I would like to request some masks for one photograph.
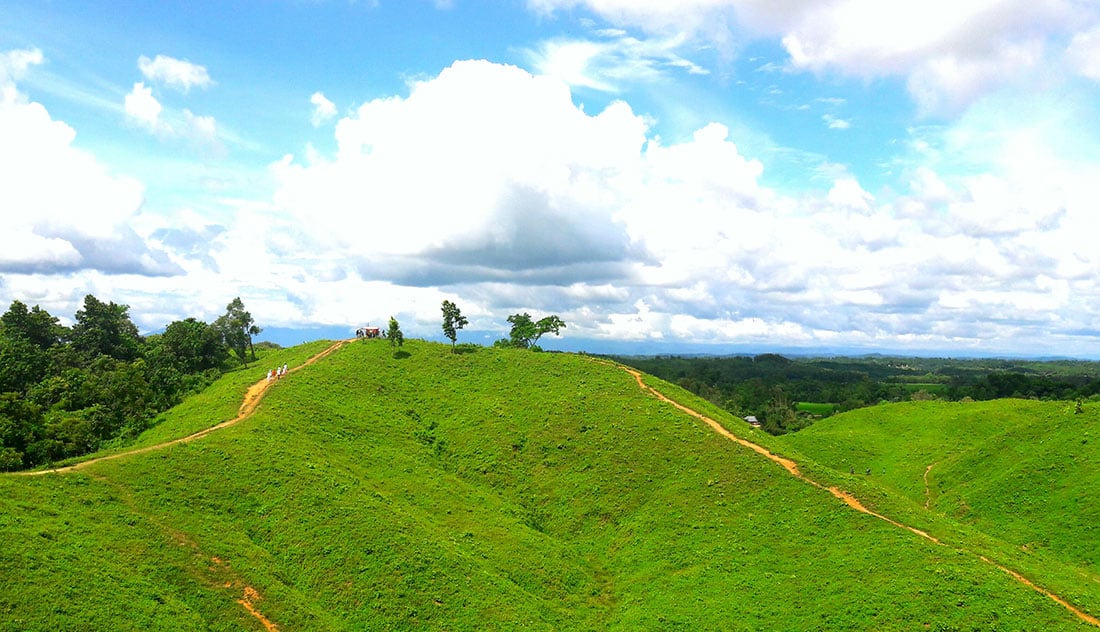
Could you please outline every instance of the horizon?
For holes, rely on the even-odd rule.
[[[194,3],[76,0],[61,7],[28,0],[0,0],[0,241],[0,302],[37,304],[68,323],[86,294],[125,305],[142,332],[188,316],[210,321],[237,295],[262,326],[301,332],[397,318],[409,337],[437,336],[442,300],[455,302],[478,332],[506,331],[508,313],[558,314],[570,327],[554,348],[669,348],[719,354],[730,348],[948,357],[1100,358],[1100,253],[1095,244],[1100,167],[1100,4],[1006,0],[900,5],[884,11],[876,0],[776,6],[741,0],[624,3],[619,0],[536,0],[490,5],[465,0],[344,2]]]
[[[1007,360],[1100,362],[1100,357],[1061,355],[997,354],[948,354],[935,350],[865,349],[749,346],[666,343],[572,339],[563,336],[559,337],[548,336],[540,339],[540,346],[546,352],[582,353],[622,357],[637,356],[723,357],[740,356],[750,357],[773,354],[789,358],[842,358],[853,359],[877,357],[906,359],[911,358],[957,360]],[[265,329],[254,339],[256,343],[271,342],[286,347],[322,340],[353,339],[355,327],[332,326],[325,328],[288,329],[284,328]],[[490,348],[495,340],[507,338],[507,332],[473,331],[459,330],[458,344],[472,344]],[[440,332],[434,335],[409,337],[441,344],[451,344]]]

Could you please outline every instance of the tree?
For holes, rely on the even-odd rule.
[[[59,323],[58,319],[42,309],[37,305],[29,311],[25,304],[15,299],[7,312],[0,316],[0,320],[4,334],[12,338],[20,338],[44,350],[59,344],[66,330]]]
[[[453,303],[445,299],[442,304],[442,310],[443,316],[442,329],[445,335],[452,343],[452,353],[454,353],[456,342],[457,330],[464,328],[469,322],[461,313],[460,309]]]
[[[560,329],[566,328],[566,324],[556,315],[551,315],[541,319],[535,323],[536,335],[534,339],[531,343],[533,345],[537,344],[538,339],[543,335],[549,333],[556,335],[560,335]]]
[[[400,329],[398,322],[392,315],[389,320],[387,332],[387,338],[389,339],[391,347],[395,349],[400,346],[403,346],[404,339],[403,334]]]
[[[72,347],[89,360],[104,355],[118,360],[129,361],[134,359],[139,355],[141,339],[137,328],[129,318],[127,305],[120,305],[113,302],[103,303],[90,294],[85,297],[84,308],[76,312],[75,317],[76,322],[71,331]]]
[[[246,355],[246,346],[249,352],[250,358],[253,362],[256,358],[253,345],[252,336],[257,335],[263,330],[256,326],[250,312],[245,310],[240,297],[236,297],[228,304],[226,313],[215,321],[215,326],[222,334],[226,346],[231,349],[241,362],[247,365],[249,359]]]
[[[510,315],[506,320],[512,324],[509,341],[510,346],[521,348],[532,348],[543,335],[549,333],[559,335],[560,329],[565,328],[566,324],[556,315],[551,315],[543,318],[536,322],[532,321],[530,315],[526,313]]]
[[[537,333],[533,321],[528,313],[510,315],[507,320],[512,326],[509,334],[509,338],[511,346],[519,348],[528,348],[535,337]]]
[[[196,373],[207,369],[220,367],[228,354],[224,340],[216,329],[195,318],[188,318],[181,321],[175,321],[169,324],[158,339],[164,350],[181,370],[190,373]]]

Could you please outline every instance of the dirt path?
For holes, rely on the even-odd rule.
[[[633,376],[641,389],[670,404],[682,411],[701,420],[722,436],[754,451],[780,465],[793,476],[815,487],[827,491],[850,507],[860,512],[873,516],[894,526],[911,532],[938,545],[945,546],[940,540],[924,531],[897,521],[866,508],[857,498],[835,486],[828,486],[813,480],[802,474],[794,461],[775,454],[762,446],[735,435],[718,422],[670,398],[644,383],[641,372],[627,366],[599,361],[620,368]],[[999,569],[1030,588],[1048,597],[1068,610],[1080,619],[1096,627],[1100,627],[1100,620],[1082,611],[1055,594],[1039,586],[1021,574],[1002,565],[982,555],[977,555],[979,559]],[[933,468],[934,463],[925,470],[926,495],[927,493],[927,473]]]
[[[935,462],[927,466],[923,476],[925,496],[924,509],[930,509],[931,497],[931,492],[928,478],[931,470],[939,462]]]
[[[236,417],[187,436],[154,445],[92,459],[70,466],[48,470],[14,473],[18,475],[29,476],[73,472],[100,462],[153,451],[199,439],[219,430],[236,424],[250,417],[256,409],[267,390],[274,382],[265,378],[248,388]],[[230,572],[226,563],[213,556],[210,572],[229,576],[224,583],[224,589],[235,589],[242,586],[242,596],[236,600],[248,613],[259,621],[268,632],[278,632],[278,626],[262,614],[255,604],[263,598],[255,588],[244,583],[240,577]],[[288,370],[288,374],[295,372],[333,353],[352,340],[343,340],[334,343],[319,353],[313,356],[300,365]],[[155,524],[178,541],[187,544],[197,551],[199,547],[182,533],[154,520]],[[124,501],[127,495],[119,485],[108,480],[101,475],[92,473],[93,477],[109,484],[123,492]],[[130,499],[131,509],[137,511]]]
[[[276,382],[264,378],[248,388],[236,417],[187,436],[148,446],[91,459],[69,466],[52,469],[11,473],[17,476],[35,476],[76,471],[101,462],[158,450],[174,445],[188,442],[199,439],[217,431],[236,424],[251,416],[269,387]],[[336,342],[300,365],[288,370],[288,374],[293,373],[332,353],[351,340],[343,340]]]

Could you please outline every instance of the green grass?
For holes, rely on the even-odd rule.
[[[1087,405],[1083,414],[1074,414],[1070,403],[1021,400],[1000,400],[970,403],[915,402],[862,409],[835,416],[801,432],[781,438],[781,444],[845,475],[852,470],[867,483],[928,507],[928,511],[1000,542],[1002,553],[1015,556],[1017,565],[1033,567],[1032,575],[1040,577],[1057,565],[1066,565],[1062,571],[1088,586],[1100,584],[1100,505],[1092,500],[1100,496],[1100,407]],[[929,465],[927,486],[924,477]]]
[[[717,435],[701,422],[644,393],[627,373],[582,356],[494,348],[452,355],[448,346],[408,340],[398,360],[384,341],[356,342],[272,387],[254,417],[192,443],[95,464],[76,474],[0,478],[0,630],[109,629],[258,629],[260,624],[236,603],[247,585],[259,592],[256,607],[284,630],[402,629],[973,630],[1088,630],[1065,609],[963,551],[936,545],[850,508],[760,456]],[[156,430],[183,434],[221,420],[233,393],[255,380],[231,376],[172,412]],[[648,377],[647,382],[775,449],[783,444],[677,388]]]
[[[828,416],[833,414],[837,408],[837,404],[829,403],[807,402],[798,402],[795,409],[800,412],[805,412],[810,414],[820,416]]]

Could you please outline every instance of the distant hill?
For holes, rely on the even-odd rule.
[[[828,491],[793,477],[776,463],[719,435],[700,420],[647,393],[623,369],[585,356],[484,348],[453,355],[449,346],[412,340],[396,358],[386,341],[357,341],[271,385],[253,416],[196,441],[91,464],[72,473],[0,477],[0,630],[117,629],[215,630],[480,629],[585,630],[1094,630],[1066,608],[978,557],[992,554],[1000,563],[1017,562],[968,517],[1010,510],[971,503],[970,515],[958,513],[953,497],[969,489],[947,477],[932,512],[921,508],[923,488],[908,481],[929,455],[951,460],[931,447],[910,464],[884,439],[859,443],[863,420],[839,415],[818,425],[849,432],[863,464],[899,473],[880,485],[847,473],[844,450],[822,439],[796,444],[765,435],[679,388],[646,376],[645,382],[777,452],[790,451],[809,474],[864,494],[870,507],[920,521],[943,545],[847,506]],[[269,367],[262,365],[250,377],[232,374],[170,412],[138,442],[145,447],[230,418],[251,382],[261,380]],[[1100,582],[1068,552],[1028,575],[1088,612],[1100,613]],[[981,469],[962,448],[951,454],[989,488],[1011,489],[997,480],[1003,469]],[[265,363],[298,365],[325,345],[272,351]],[[958,444],[1005,450],[989,432]],[[1050,458],[1067,453],[1069,441],[1050,446]],[[1076,480],[1064,476],[1057,481],[1075,490]]]

